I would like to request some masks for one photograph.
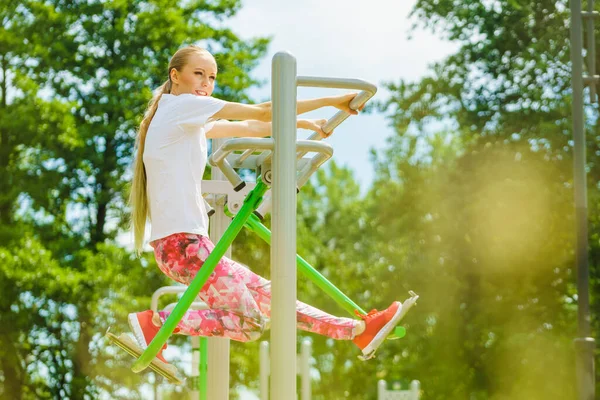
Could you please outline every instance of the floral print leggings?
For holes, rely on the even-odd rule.
[[[199,297],[210,307],[205,310],[191,310],[187,312],[177,326],[175,332],[183,335],[224,337],[243,342],[257,340],[268,327],[271,300],[270,281],[254,273],[244,266],[223,256],[199,293]],[[184,233],[178,233],[152,242],[157,263],[162,272],[172,279],[183,284],[189,285],[215,247],[207,236]],[[299,329],[341,340],[354,339],[357,320],[333,316],[311,306],[297,301],[297,325]],[[159,314],[163,323],[170,313],[162,311]]]

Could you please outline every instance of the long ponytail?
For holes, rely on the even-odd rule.
[[[134,169],[130,197],[129,201],[132,211],[131,223],[134,234],[134,247],[137,254],[141,253],[144,243],[145,227],[147,219],[149,219],[149,212],[147,192],[146,188],[147,180],[143,159],[146,135],[150,124],[157,110],[159,101],[163,94],[170,93],[171,87],[171,81],[167,80],[164,84],[159,87],[155,93],[147,108],[139,128],[136,140],[136,154],[134,164]]]

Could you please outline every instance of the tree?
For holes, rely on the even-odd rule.
[[[2,135],[1,182],[0,215],[3,236],[14,240],[2,243],[16,265],[30,265],[28,276],[14,275],[9,265],[3,267],[6,286],[14,289],[1,315],[22,319],[33,309],[38,316],[23,324],[3,324],[2,346],[5,350],[1,359],[3,395],[7,398],[95,398],[102,392],[112,392],[113,398],[135,398],[139,394],[115,388],[141,381],[120,373],[131,360],[108,360],[104,355],[103,332],[112,322],[121,330],[127,309],[148,308],[150,291],[165,282],[149,256],[138,261],[117,243],[117,234],[127,225],[126,190],[136,127],[153,89],[165,80],[168,58],[179,47],[188,43],[202,43],[214,53],[220,65],[218,96],[230,100],[249,100],[243,91],[256,83],[248,74],[266,50],[267,39],[241,40],[220,22],[240,9],[239,1],[194,1],[185,3],[124,1],[32,1],[8,2],[0,11],[3,23],[0,33],[2,84]],[[40,265],[49,265],[48,271],[62,270],[54,279],[60,290],[50,291],[48,280],[38,280]],[[20,249],[30,241],[43,255],[43,261],[29,257]],[[27,374],[35,365],[48,372]],[[33,348],[41,358],[35,360],[27,356]],[[31,282],[31,289],[24,289],[24,281]]]
[[[415,358],[427,398],[467,397],[481,399],[572,397],[574,393],[573,340],[576,324],[573,272],[573,220],[570,106],[570,81],[567,2],[537,2],[503,1],[491,2],[418,0],[413,12],[418,25],[428,26],[461,46],[457,53],[432,66],[430,75],[417,82],[390,83],[391,99],[380,107],[387,112],[397,134],[389,140],[388,150],[377,158],[378,180],[372,191],[381,204],[389,204],[380,215],[384,237],[398,236],[396,246],[389,246],[388,257],[415,270],[415,286],[424,288],[419,326],[428,335],[413,345],[421,353]],[[596,123],[589,124],[589,148],[596,148]],[[597,169],[597,156],[589,151],[590,170]],[[590,199],[597,197],[597,191],[590,172]],[[406,210],[401,217],[390,218],[397,209]],[[592,268],[595,288],[598,273],[596,264]],[[552,373],[551,383],[545,377]]]

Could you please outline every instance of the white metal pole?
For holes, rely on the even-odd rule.
[[[302,341],[301,354],[301,367],[300,365],[301,373],[301,400],[311,400],[311,382],[310,369],[311,347],[311,341],[307,339]]]
[[[413,380],[410,385],[410,389],[412,397],[413,400],[419,400],[420,394],[420,382],[416,380]]]
[[[191,373],[192,387],[190,391],[190,400],[200,400],[199,382],[200,376],[199,366],[200,358],[200,339],[198,336],[194,336],[191,338],[192,344],[192,358]]]
[[[259,362],[260,374],[260,385],[259,389],[260,393],[260,400],[269,400],[269,376],[270,372],[269,357],[269,341],[262,341],[260,344]]]
[[[223,338],[208,338],[208,355],[207,390],[207,399],[214,400],[229,400],[229,376],[230,354],[230,343],[229,339]],[[222,203],[217,202],[221,204],[215,204],[215,212],[211,219],[210,228],[210,232],[211,240],[215,243],[220,239],[230,222],[230,220],[224,213],[224,207]],[[225,177],[218,168],[213,167],[211,177],[214,180],[224,180]],[[224,139],[213,139],[212,145],[213,151],[219,148]],[[229,248],[225,254],[226,257],[231,257],[231,248]]]
[[[271,399],[290,400],[296,398],[296,281],[296,106],[296,59],[288,52],[278,52],[272,59],[272,99],[273,103],[272,116],[272,128],[274,140],[273,167],[273,183],[272,187],[273,197],[271,264],[272,291],[271,364]]]
[[[379,380],[378,383],[378,395],[377,399],[380,400],[381,400],[385,399],[386,395],[387,388],[386,385],[386,381],[384,380]]]
[[[586,154],[584,95],[583,56],[582,7],[581,0],[570,0],[571,18],[571,53],[572,75],[572,116],[573,138],[573,156],[574,174],[573,179],[575,211],[575,261],[577,276],[578,335],[575,339],[576,352],[576,375],[579,400],[591,400],[596,398],[595,389],[595,340],[592,336],[589,294],[589,247]],[[590,83],[590,88],[595,87],[594,76],[588,76]],[[593,97],[595,90],[591,90],[589,94]],[[592,0],[588,0],[589,5],[593,8]]]

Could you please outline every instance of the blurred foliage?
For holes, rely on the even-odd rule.
[[[243,41],[220,22],[240,10],[240,1],[192,1],[180,4],[167,1],[93,1],[29,0],[3,2],[0,10],[0,243],[2,299],[0,313],[0,399],[30,399],[141,398],[140,386],[149,376],[129,373],[130,357],[106,348],[104,333],[111,324],[116,332],[124,330],[126,313],[148,308],[152,291],[168,282],[156,267],[151,254],[137,260],[117,239],[128,223],[126,202],[128,177],[136,129],[154,88],[167,79],[168,58],[181,46],[196,42],[211,50],[220,63],[220,84],[216,95],[229,100],[248,101],[245,90],[258,83],[249,74],[266,51],[268,39],[258,38]]]
[[[417,331],[427,336],[407,338],[407,349],[419,352],[406,367],[416,369],[423,384],[424,399],[468,398],[473,399],[559,399],[575,397],[575,368],[573,339],[576,335],[576,292],[574,268],[574,217],[572,163],[569,22],[568,1],[496,1],[418,0],[413,13],[416,26],[428,28],[461,45],[457,53],[431,66],[429,73],[417,82],[400,81],[386,84],[392,95],[379,109],[387,114],[397,134],[389,138],[387,151],[373,156],[379,176],[370,193],[379,200],[382,255],[403,265],[403,282],[408,279],[423,296],[416,318]],[[597,235],[598,162],[597,105],[586,104],[587,130],[592,315],[594,333],[598,333],[598,246]],[[401,217],[389,219],[403,209]]]
[[[375,399],[377,379],[406,384],[420,379],[424,399],[566,399],[575,397],[576,290],[574,268],[574,233],[568,11],[568,1],[524,1],[418,0],[412,14],[416,26],[428,28],[461,46],[455,54],[431,66],[420,81],[387,82],[391,97],[377,107],[387,116],[394,131],[385,148],[372,156],[377,178],[365,194],[349,170],[330,162],[304,187],[298,199],[298,252],[365,309],[384,308],[415,290],[422,298],[406,318],[407,337],[382,345],[375,360],[359,362],[355,345],[299,331],[298,340],[309,337],[313,344],[313,399]],[[3,23],[0,33],[0,270],[0,399],[141,398],[140,386],[154,384],[153,374],[132,375],[129,357],[106,345],[103,335],[107,325],[123,332],[126,313],[147,307],[151,291],[166,283],[149,254],[137,260],[117,237],[127,225],[126,188],[135,128],[154,87],[163,82],[168,58],[181,44],[199,42],[214,51],[220,65],[218,97],[247,101],[244,90],[257,83],[248,74],[265,53],[267,39],[242,41],[220,23],[241,8],[238,0],[184,2],[113,2],[9,1],[0,8]],[[597,105],[586,104],[592,321],[595,337],[600,324],[598,304],[600,245]],[[231,396],[239,399],[239,386],[258,390],[258,343],[232,343]],[[234,257],[262,275],[269,276],[269,247],[245,230],[235,242]],[[337,315],[344,312],[299,274],[298,299]],[[186,389],[168,387],[163,398],[184,398]],[[183,353],[189,352],[189,341],[177,339]]]

